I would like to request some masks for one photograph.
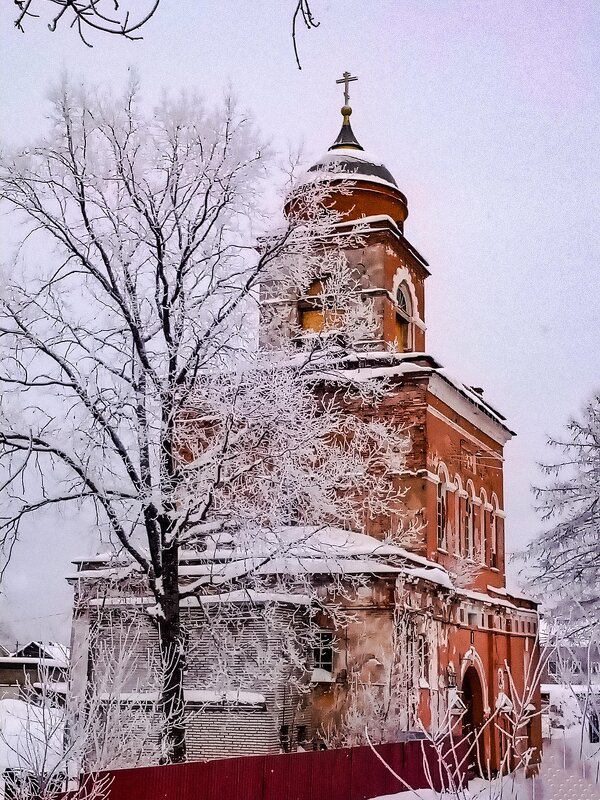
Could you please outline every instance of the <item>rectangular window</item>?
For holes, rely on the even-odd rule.
[[[307,725],[299,725],[297,728],[297,743],[298,747],[304,748],[307,743]]]
[[[595,675],[596,675],[600,674],[600,662],[594,661],[596,662],[591,662],[590,669],[591,667],[591,673]]]
[[[549,675],[556,676],[558,673],[557,662],[553,660],[549,660],[547,663],[547,670]]]
[[[286,724],[280,726],[280,748],[282,752],[287,753],[291,752],[290,726]]]
[[[479,614],[475,612],[469,612],[468,615],[468,625],[472,627],[478,627],[479,623]]]
[[[571,671],[575,674],[580,674],[582,670],[582,668],[581,661],[577,660],[573,660],[571,666]]]
[[[430,664],[430,656],[429,643],[425,635],[419,635],[418,640],[419,671],[421,679],[428,683],[429,683]]]
[[[325,630],[321,630],[316,633],[315,643],[313,649],[313,665],[315,669],[322,669],[332,673],[333,671],[333,649],[334,635],[332,631]]]

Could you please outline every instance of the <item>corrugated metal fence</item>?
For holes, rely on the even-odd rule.
[[[110,800],[362,800],[401,791],[405,788],[385,767],[368,746],[310,752],[222,759],[205,762],[189,762],[184,764],[119,770],[112,772]],[[435,789],[442,788],[436,752],[421,740],[380,745],[375,748],[390,767],[414,789],[429,787],[426,770],[428,764]],[[458,753],[463,751],[463,745],[457,744]]]

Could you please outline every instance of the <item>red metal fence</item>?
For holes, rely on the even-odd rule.
[[[363,800],[401,791],[405,789],[367,746],[320,751],[275,755],[242,757],[155,767],[147,767],[119,770],[111,773],[110,800]],[[436,752],[423,741],[409,741],[376,746],[376,750],[391,768],[414,789],[430,786],[425,769],[428,764],[435,789],[442,788]],[[457,748],[461,753],[465,747],[458,743]]]

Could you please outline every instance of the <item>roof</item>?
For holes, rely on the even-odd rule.
[[[402,353],[382,350],[374,351],[350,351],[336,358],[329,358],[328,362],[323,364],[323,379],[328,380],[341,379],[346,376],[354,381],[365,381],[380,378],[402,377],[411,374],[438,375],[442,381],[460,394],[470,404],[482,412],[511,435],[516,435],[505,424],[506,418],[482,397],[481,393],[475,390],[452,375],[431,354],[415,352]]]
[[[343,122],[342,127],[334,143],[329,149],[331,151],[343,148],[350,148],[361,151],[364,150],[357,140],[352,129],[349,118],[352,111],[349,106],[345,106],[342,110],[343,118]]]
[[[308,172],[341,172],[363,177],[376,182],[382,182],[390,185],[397,189],[397,184],[393,176],[380,160],[367,154],[356,138],[350,123],[351,108],[346,104],[341,110],[343,121],[339,134],[325,155],[309,168]]]
[[[334,150],[329,150],[309,168],[308,173],[339,173],[353,177],[361,177],[374,182],[388,185],[398,191],[398,186],[393,176],[381,160],[361,150],[345,146],[341,146]]]
[[[67,667],[69,659],[69,648],[63,644],[52,642],[31,641],[9,655],[13,658],[25,659],[30,658],[36,662],[43,661],[52,661],[61,666]]]

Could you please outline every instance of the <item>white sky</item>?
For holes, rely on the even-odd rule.
[[[599,301],[600,227],[599,159],[600,95],[600,19],[597,2],[545,0],[343,0],[311,0],[320,28],[298,32],[303,71],[295,67],[290,36],[292,0],[241,2],[235,0],[164,0],[140,42],[96,36],[94,49],[86,48],[70,30],[50,34],[43,23],[32,21],[24,35],[12,29],[13,3],[3,3],[0,19],[4,71],[0,96],[3,141],[22,144],[44,129],[45,95],[50,82],[64,70],[87,80],[121,86],[131,65],[138,69],[146,96],[158,102],[162,88],[195,90],[208,99],[217,99],[228,83],[280,149],[303,142],[307,153],[316,158],[333,142],[340,125],[341,90],[334,82],[347,69],[360,77],[351,87],[354,132],[367,151],[380,155],[408,197],[410,214],[405,233],[432,265],[427,288],[428,349],[465,382],[485,387],[486,397],[504,413],[518,436],[507,448],[506,485],[508,546],[519,547],[534,534],[539,524],[531,508],[530,484],[540,480],[535,461],[547,458],[545,435],[559,432],[570,414],[576,413],[600,383]],[[71,557],[87,549],[76,520],[46,519],[23,541],[6,582],[0,613],[14,638],[64,636],[67,629],[69,592],[63,579]]]

